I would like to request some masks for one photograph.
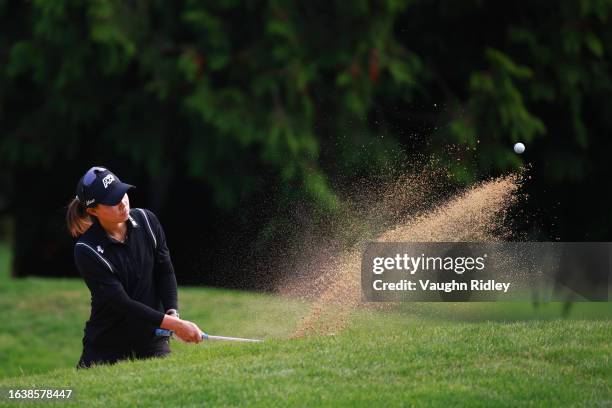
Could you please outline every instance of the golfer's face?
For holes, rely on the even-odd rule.
[[[130,207],[129,198],[126,192],[119,205],[111,206],[100,204],[97,206],[96,210],[98,218],[110,223],[118,223],[126,221],[128,218]]]

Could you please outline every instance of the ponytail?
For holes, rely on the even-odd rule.
[[[92,220],[90,216],[87,212],[85,207],[76,196],[70,203],[67,210],[66,217],[66,222],[67,228],[71,235],[75,238],[83,234],[92,224]]]

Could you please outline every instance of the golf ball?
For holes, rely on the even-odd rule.
[[[524,144],[519,142],[514,145],[514,149],[515,153],[520,154],[524,152],[525,150],[525,146]]]

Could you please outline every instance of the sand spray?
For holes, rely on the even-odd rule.
[[[351,224],[360,238],[350,247],[325,252],[320,256],[310,256],[307,262],[299,266],[296,274],[291,274],[277,286],[277,291],[282,295],[305,298],[313,301],[311,309],[299,323],[293,335],[294,338],[313,334],[328,335],[337,333],[345,327],[350,313],[358,307],[375,308],[384,308],[390,305],[362,302],[360,282],[362,247],[367,242],[491,242],[509,240],[513,235],[507,221],[508,212],[517,201],[523,173],[519,172],[483,181],[464,190],[450,193],[445,189],[447,176],[432,168],[425,171],[402,175],[376,189],[376,200],[369,202],[367,196],[352,201],[358,210],[353,213]]]

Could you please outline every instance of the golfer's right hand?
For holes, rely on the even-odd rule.
[[[202,332],[196,324],[192,322],[185,320],[181,320],[181,324],[175,329],[175,335],[185,342],[200,343],[202,340]]]

